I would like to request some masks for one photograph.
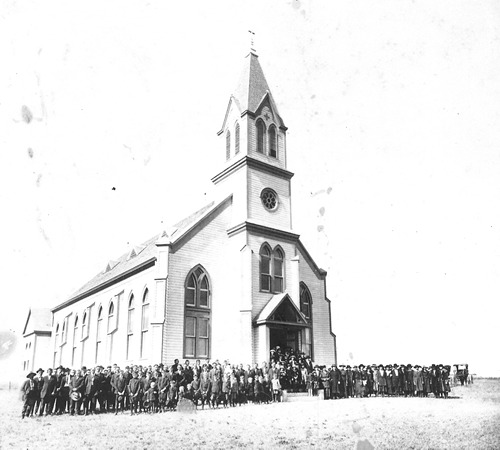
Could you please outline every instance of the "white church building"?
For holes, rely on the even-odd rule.
[[[336,364],[336,338],[331,329],[331,306],[326,294],[326,272],[318,267],[292,228],[291,205],[291,180],[294,174],[287,169],[286,127],[271,93],[256,54],[252,50],[246,58],[243,72],[236,89],[231,96],[219,135],[221,152],[225,152],[226,162],[212,179],[217,195],[213,201],[172,227],[108,263],[107,267],[66,300],[51,310],[50,342],[46,356],[46,365],[72,367],[118,364],[122,366],[133,364],[149,365],[161,362],[171,364],[174,359],[229,360],[233,363],[259,363],[269,359],[270,350],[276,346],[289,347],[306,353],[318,364]]]

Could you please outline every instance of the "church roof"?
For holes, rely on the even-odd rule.
[[[55,311],[85,296],[101,286],[126,275],[138,268],[155,260],[157,253],[156,243],[161,239],[167,238],[168,242],[175,242],[191,229],[194,225],[211,211],[228,198],[218,202],[213,201],[189,216],[176,223],[173,227],[168,230],[169,235],[165,232],[157,234],[140,245],[134,247],[119,257],[109,261],[104,270],[100,272],[70,296],[68,300],[57,306],[53,311]]]
[[[52,316],[50,308],[31,308],[29,311],[25,326],[23,330],[23,336],[30,334],[34,332],[51,332],[51,324]]]
[[[222,129],[223,129],[226,121],[230,106],[231,101],[235,102],[242,114],[248,112],[255,114],[266,97],[268,97],[272,107],[279,120],[279,125],[285,127],[284,122],[279,114],[261,66],[258,60],[257,54],[251,51],[247,56],[237,86],[232,94]]]

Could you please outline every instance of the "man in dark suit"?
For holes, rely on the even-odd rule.
[[[135,413],[136,415],[138,412],[138,408],[141,395],[142,384],[140,379],[138,377],[138,372],[134,371],[132,375],[133,378],[130,381],[128,385],[128,392],[130,400],[130,407],[131,415]]]
[[[98,365],[95,369],[94,378],[95,392],[93,400],[94,400],[94,413],[97,400],[99,403],[99,412],[101,413],[106,412],[105,400],[107,396],[106,389],[106,381],[105,377],[103,373],[103,367]]]
[[[40,368],[36,373],[35,377],[33,379],[35,385],[36,391],[36,395],[35,402],[32,412],[31,410],[31,415],[38,415],[39,407],[40,409],[41,397],[41,392],[43,385],[43,376],[44,370]]]
[[[80,410],[84,391],[85,387],[85,378],[80,370],[77,370],[75,374],[71,378],[69,384],[70,394],[70,404],[69,409],[71,415],[77,414],[79,414]]]
[[[94,372],[89,369],[86,374],[85,380],[84,399],[84,414],[86,415],[94,413],[95,409],[95,396],[97,391],[97,387],[94,380],[95,376]]]
[[[336,365],[333,365],[329,373],[329,377],[330,391],[331,398],[335,399],[339,398],[340,394],[340,372]]]
[[[22,395],[22,399],[24,403],[22,411],[22,420],[26,416],[30,416],[35,403],[36,391],[35,384],[33,380],[35,373],[31,371],[27,376],[25,381],[21,389]]]
[[[69,373],[60,365],[56,370],[56,396],[55,400],[56,404],[56,414],[59,415],[64,413],[69,400]]]
[[[51,368],[47,369],[47,375],[43,377],[43,385],[41,391],[40,398],[41,396],[41,402],[39,415],[42,416],[45,410],[45,415],[51,415],[52,413],[54,402],[57,385],[57,381],[55,377]]]
[[[399,370],[400,370],[397,364],[394,364],[393,368],[391,372],[391,381],[393,393],[396,396],[400,395],[400,382],[399,384],[400,379],[399,374]]]

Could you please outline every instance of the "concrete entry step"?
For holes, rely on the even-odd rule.
[[[283,402],[288,402],[309,401],[313,401],[324,400],[324,390],[318,390],[317,395],[313,396],[309,396],[308,392],[301,392],[295,393],[284,390],[283,392],[282,399]]]

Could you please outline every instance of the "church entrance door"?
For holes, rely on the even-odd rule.
[[[299,350],[299,330],[295,328],[279,327],[270,327],[270,348],[272,349],[278,346],[283,349],[286,348],[290,348],[295,351]]]

